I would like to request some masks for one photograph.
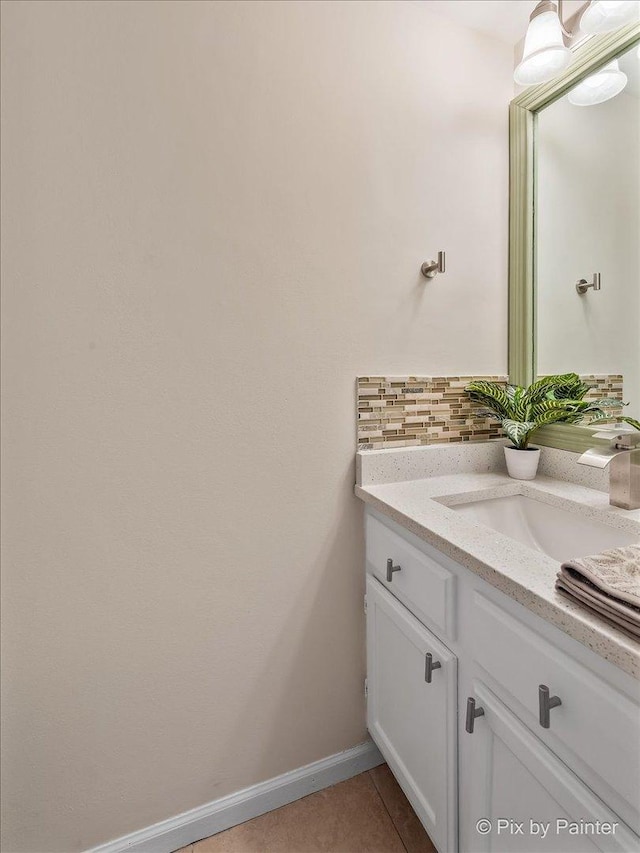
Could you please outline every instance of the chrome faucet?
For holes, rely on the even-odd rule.
[[[623,427],[601,431],[593,434],[594,438],[609,439],[609,448],[591,448],[580,456],[578,463],[600,468],[610,467],[609,493],[611,505],[630,510],[640,508],[640,431]]]

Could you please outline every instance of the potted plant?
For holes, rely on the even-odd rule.
[[[614,416],[605,410],[626,405],[615,399],[583,400],[592,387],[583,383],[576,373],[542,377],[527,388],[516,385],[506,385],[480,380],[469,383],[465,389],[471,399],[483,406],[483,413],[500,421],[504,432],[511,442],[511,446],[504,447],[508,473],[512,478],[529,480],[536,476],[540,453],[540,449],[528,445],[536,430],[545,425],[556,423],[577,423],[588,419],[590,423],[609,421],[625,421],[640,430],[640,422],[628,417]]]

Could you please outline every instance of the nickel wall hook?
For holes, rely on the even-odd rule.
[[[421,273],[426,278],[431,278],[435,277],[437,273],[445,273],[445,251],[438,251],[438,261],[430,260],[421,264]]]
[[[594,273],[592,282],[588,282],[583,278],[576,283],[576,290],[580,295],[584,295],[591,287],[595,292],[601,289],[601,273]]]

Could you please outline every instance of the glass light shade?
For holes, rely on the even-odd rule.
[[[592,0],[580,19],[580,29],[583,33],[591,35],[612,31],[640,18],[640,4],[634,0]]]
[[[553,11],[547,11],[536,16],[530,21],[525,38],[524,50],[522,60],[515,70],[514,75],[515,82],[524,86],[533,85],[548,81],[560,73],[571,63],[571,51],[564,44],[560,22],[557,13]]]
[[[627,82],[627,75],[619,69],[618,61],[614,60],[595,73],[589,76],[568,93],[568,99],[571,104],[578,106],[589,106],[601,103],[614,97],[623,90]]]

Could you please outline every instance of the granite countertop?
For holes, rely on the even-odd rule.
[[[367,484],[355,486],[356,495],[365,502],[575,639],[636,678],[640,678],[640,644],[581,605],[572,601],[555,590],[555,580],[559,567],[558,561],[455,512],[444,501],[451,505],[482,496],[486,498],[521,494],[570,511],[579,512],[582,518],[594,518],[640,538],[640,511],[625,511],[610,507],[607,494],[596,489],[546,476],[539,476],[533,481],[517,481],[500,472],[488,471],[484,460],[472,472],[438,474],[438,468],[447,470],[451,465],[437,466],[432,476],[395,482],[365,482],[372,477],[358,477]]]

